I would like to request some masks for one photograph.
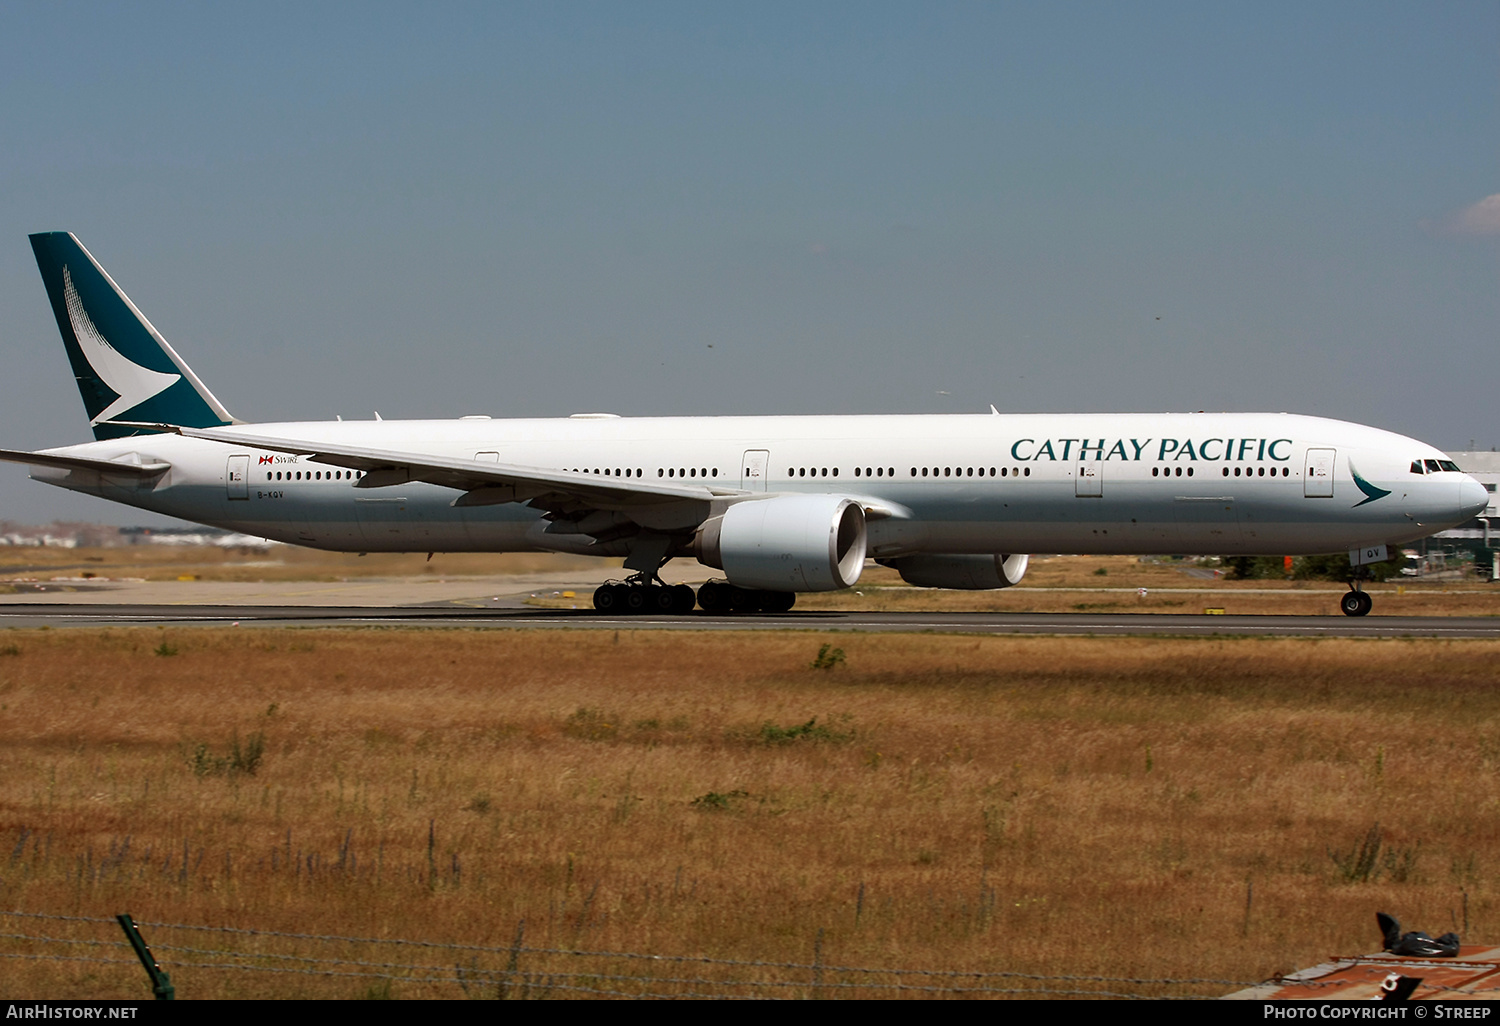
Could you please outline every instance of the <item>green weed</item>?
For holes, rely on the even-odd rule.
[[[835,648],[828,644],[823,644],[814,660],[810,663],[810,668],[815,669],[831,670],[840,664],[845,662],[845,654],[842,648]]]
[[[821,742],[841,743],[852,739],[853,733],[839,732],[825,725],[818,725],[816,716],[805,723],[787,727],[780,727],[768,721],[762,724],[758,734],[758,739],[767,744],[787,744],[802,740]]]
[[[732,802],[749,797],[749,793],[741,789],[723,793],[711,791],[692,800],[691,806],[704,811],[722,811],[730,809]]]

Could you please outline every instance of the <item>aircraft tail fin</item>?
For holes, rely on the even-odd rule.
[[[32,234],[30,240],[96,440],[143,433],[142,421],[201,428],[228,425],[236,421],[76,238],[67,231]]]

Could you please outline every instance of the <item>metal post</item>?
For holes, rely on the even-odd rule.
[[[170,980],[169,974],[162,969],[155,959],[129,914],[118,914],[116,918],[151,980],[153,992],[157,1000],[175,1000],[175,990]]]

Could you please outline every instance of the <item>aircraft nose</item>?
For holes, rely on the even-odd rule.
[[[1460,488],[1459,512],[1462,517],[1466,519],[1478,516],[1488,507],[1490,498],[1489,494],[1483,485],[1472,477],[1465,476]]]

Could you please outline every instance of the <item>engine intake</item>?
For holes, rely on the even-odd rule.
[[[743,501],[729,507],[722,516],[711,518],[701,525],[694,540],[693,553],[701,563],[723,570],[729,581],[739,587],[779,591],[828,591],[850,587],[860,578],[867,549],[867,535],[863,508],[852,499],[830,495],[789,495],[760,500]]]
[[[880,561],[884,565],[896,569],[904,581],[915,586],[968,590],[990,590],[1013,586],[1023,578],[1029,563],[1029,554],[985,555],[934,554],[912,556]]]

